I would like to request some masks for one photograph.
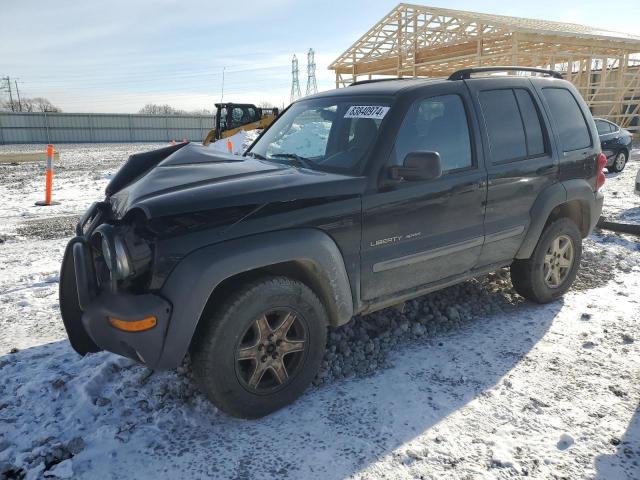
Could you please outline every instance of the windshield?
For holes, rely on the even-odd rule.
[[[360,102],[353,100],[326,98],[298,102],[290,107],[253,146],[248,155],[272,161],[321,170],[338,171],[351,171],[356,169],[366,157],[377,137],[379,128],[390,107],[388,102]]]

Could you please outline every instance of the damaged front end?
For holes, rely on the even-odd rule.
[[[132,217],[121,222],[113,222],[108,202],[100,202],[92,205],[80,220],[76,228],[76,235],[69,243],[65,252],[60,278],[60,304],[63,321],[73,348],[82,355],[104,349],[153,365],[160,354],[171,311],[171,303],[159,295],[147,292],[153,254],[153,243],[147,239],[143,224]]]
[[[83,215],[76,226],[76,235],[67,244],[60,275],[60,307],[63,320],[72,347],[81,355],[102,350],[107,350],[142,362],[153,368],[157,363],[162,353],[172,309],[171,301],[160,294],[160,287],[168,272],[177,260],[175,255],[168,255],[158,260],[159,235],[171,235],[172,211],[179,203],[172,194],[182,189],[183,185],[199,184],[208,174],[199,170],[211,164],[239,163],[238,157],[220,158],[209,151],[185,143],[131,156],[108,183],[104,201],[94,203]],[[185,202],[177,217],[186,223],[193,204],[189,193],[190,201]],[[222,218],[226,221],[237,220],[237,215],[232,219]],[[176,164],[185,166],[176,169]]]
[[[132,155],[106,187],[106,201],[93,203],[80,219],[76,227],[76,236],[70,240],[66,248],[61,268],[59,294],[62,319],[72,347],[81,355],[105,349],[143,362],[151,366],[156,362],[161,352],[171,310],[171,303],[157,294],[147,293],[153,253],[153,242],[145,238],[144,223],[139,216],[131,215],[120,220],[114,219],[110,196],[142,177],[170,155],[183,148],[186,144],[179,144],[153,151]]]

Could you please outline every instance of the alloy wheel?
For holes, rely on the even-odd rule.
[[[624,169],[627,160],[626,155],[624,152],[619,152],[617,156],[616,155],[615,163],[614,167],[616,171],[620,171]]]
[[[236,372],[243,386],[254,393],[271,393],[288,384],[296,375],[302,366],[308,338],[307,330],[304,321],[300,314],[288,308],[283,308],[266,312],[253,321],[245,332],[236,348]]]
[[[547,250],[544,259],[544,266],[543,270],[544,280],[547,286],[551,288],[557,288],[561,286],[569,274],[573,265],[574,257],[574,252],[573,243],[570,237],[566,235],[561,235],[556,237]]]

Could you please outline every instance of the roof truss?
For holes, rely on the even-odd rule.
[[[561,71],[576,84],[596,115],[607,116],[616,123],[629,126],[639,109],[640,95],[640,37],[581,25],[487,14],[406,4],[399,4],[361,37],[328,67],[336,72],[336,87],[345,86],[363,76],[370,78],[378,76],[420,76],[437,77],[446,76],[458,69],[476,66],[513,65],[547,68]]]

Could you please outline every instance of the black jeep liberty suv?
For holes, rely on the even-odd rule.
[[[82,217],[64,255],[60,279],[60,307],[71,344],[80,355],[104,349],[135,359],[154,369],[176,368],[190,352],[195,380],[215,405],[233,416],[255,419],[296,400],[312,381],[323,358],[327,326],[340,326],[357,314],[366,314],[509,265],[514,289],[529,300],[545,304],[563,295],[574,281],[580,261],[582,239],[589,235],[601,213],[604,158],[592,116],[576,89],[556,72],[516,67],[462,69],[447,79],[400,79],[358,82],[348,87],[307,97],[290,105],[242,156],[226,155],[198,144],[181,144],[131,156],[107,186],[105,200],[93,204]]]

